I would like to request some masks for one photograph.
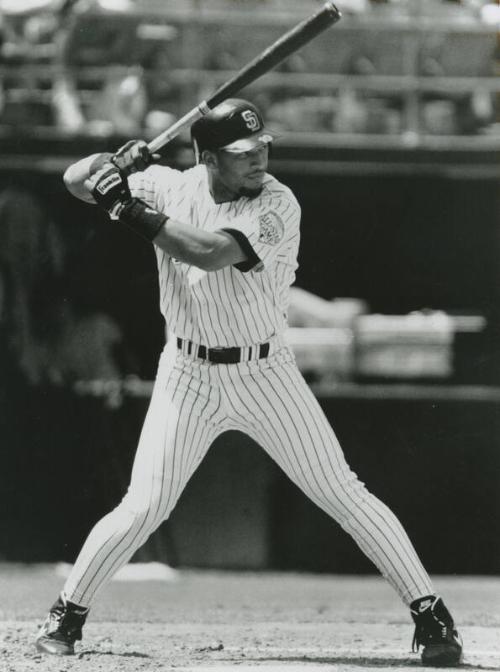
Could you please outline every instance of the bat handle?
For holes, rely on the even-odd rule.
[[[211,109],[205,101],[203,101],[162,133],[148,143],[148,148],[151,153],[156,152],[178,135],[195,121],[209,112]]]

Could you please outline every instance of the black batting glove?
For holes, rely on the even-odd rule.
[[[131,200],[132,196],[126,179],[116,166],[108,163],[86,180],[85,185],[98,205],[109,213],[113,219],[118,218],[119,213],[123,206]]]
[[[126,177],[113,165],[108,163],[85,181],[85,185],[98,205],[109,213],[112,219],[117,220],[128,226],[138,234],[150,242],[154,240],[165,223],[168,219],[167,215],[161,213],[150,207],[144,202],[137,198],[132,198]]]
[[[111,158],[112,163],[125,175],[145,170],[149,166],[160,159],[160,155],[151,153],[146,142],[142,140],[131,140],[121,147]]]

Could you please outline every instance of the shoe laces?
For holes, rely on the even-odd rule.
[[[61,599],[59,599],[49,612],[49,632],[54,633],[59,632],[65,637],[77,639],[81,639],[82,635],[82,627],[86,619],[88,610],[79,610],[74,608]]]
[[[49,631],[53,631],[59,629],[63,621],[64,616],[66,611],[66,606],[62,602],[58,602],[53,606],[49,612]]]

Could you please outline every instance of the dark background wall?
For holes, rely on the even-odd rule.
[[[372,311],[401,313],[426,307],[485,314],[489,321],[488,332],[470,347],[459,368],[459,382],[498,383],[499,253],[497,210],[497,185],[494,181],[403,175],[325,176],[285,173],[277,175],[293,188],[303,207],[302,243],[297,284],[324,297],[354,296],[366,299]],[[498,572],[500,495],[499,404],[489,403],[354,400],[325,398],[322,402],[342,441],[350,463],[372,490],[390,504],[402,518],[431,572]],[[135,445],[147,400],[128,400],[122,410],[108,410],[99,399],[81,399],[65,390],[14,387],[2,396],[0,556],[10,560],[72,560],[92,524],[124,494]],[[240,435],[230,434],[220,438],[187,489],[170,521],[143,551],[143,557],[168,559],[172,564],[199,566],[266,567],[346,572],[371,571],[371,567],[345,534],[296,490],[262,452]],[[119,322],[137,359],[140,375],[152,379],[162,341],[162,322],[157,311],[156,269],[151,249],[126,230],[114,236],[115,225],[90,206],[75,201],[64,190],[60,175],[27,173],[0,176],[0,189],[13,183],[36,191],[63,233],[67,248],[66,291],[111,314]]]
[[[455,180],[433,176],[314,176],[283,176],[299,197],[304,219],[299,282],[317,293],[328,296],[360,296],[366,299],[373,310],[400,313],[424,307],[498,312],[500,234],[498,229],[497,208],[498,184],[494,181]]]
[[[497,445],[500,434],[500,405],[434,401],[383,401],[323,398],[322,404],[341,441],[348,461],[372,492],[388,503],[402,520],[429,570],[434,573],[497,573],[500,548],[500,452]],[[1,552],[3,559],[22,561],[72,561],[95,521],[119,502],[126,489],[129,471],[147,400],[128,400],[118,412],[105,409],[101,401],[52,392],[23,399],[31,421],[10,437],[3,459],[2,484]],[[292,484],[259,447],[242,435],[234,432],[220,436],[187,487],[171,518],[150,540],[136,559],[165,561],[176,566],[261,569],[268,568],[353,573],[374,571],[350,538]]]

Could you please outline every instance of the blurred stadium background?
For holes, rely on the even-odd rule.
[[[303,208],[301,262],[291,308],[291,337],[300,365],[337,431],[352,466],[375,493],[388,502],[405,523],[431,573],[498,574],[500,551],[500,233],[498,211],[500,149],[498,4],[482,1],[338,0],[344,20],[242,93],[258,104],[281,137],[273,149],[271,171],[294,190]],[[60,177],[70,162],[92,152],[114,150],[130,138],[155,136],[321,3],[273,0],[0,0],[0,560],[20,562],[72,562],[92,524],[123,495],[164,336],[157,308],[156,270],[151,249],[125,230],[117,242],[104,215],[66,194]],[[142,549],[135,560],[164,562],[174,567],[293,570],[342,573],[373,572],[351,541],[321,512],[304,499],[262,452],[243,437],[227,434],[219,439],[190,483],[172,517]],[[187,137],[181,137],[164,149],[163,162],[183,169],[194,162]]]

